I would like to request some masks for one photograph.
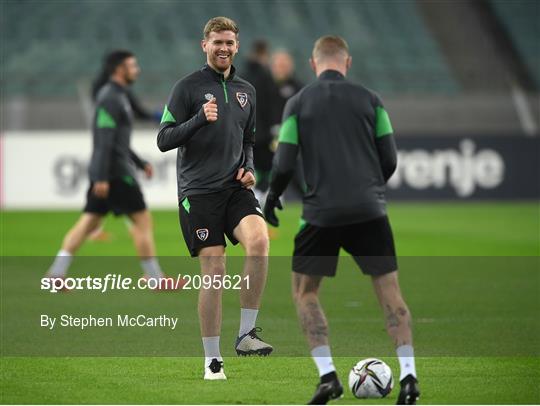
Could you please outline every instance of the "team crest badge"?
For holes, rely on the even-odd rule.
[[[205,229],[197,229],[196,232],[197,237],[202,241],[204,241],[208,238],[209,234],[209,233],[208,229],[204,228]]]
[[[241,92],[237,92],[236,95],[238,101],[241,107],[244,108],[247,103],[248,99],[247,93]]]
[[[209,101],[213,99],[214,97],[214,95],[210,93],[206,93],[205,95],[205,99]]]

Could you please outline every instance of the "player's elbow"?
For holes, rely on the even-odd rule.
[[[389,161],[387,170],[388,176],[389,179],[392,176],[395,171],[397,167],[397,159],[394,157]]]
[[[158,134],[157,139],[157,143],[158,149],[162,152],[166,152],[172,149],[166,139],[166,136],[160,131]]]
[[[169,151],[169,147],[168,149],[167,146],[162,143],[161,143],[158,141],[157,145],[159,150],[162,152],[166,152]]]
[[[380,166],[383,177],[386,183],[395,171],[397,166],[397,154],[385,154],[380,157]]]
[[[283,178],[287,178],[291,177],[294,173],[294,166],[286,165],[275,165],[273,169],[273,171],[275,175]]]

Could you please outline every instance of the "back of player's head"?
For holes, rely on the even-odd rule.
[[[315,43],[313,50],[313,59],[319,62],[326,60],[333,59],[346,59],[349,55],[349,48],[347,43],[342,37],[338,36],[327,35],[319,38]]]
[[[109,76],[115,73],[117,67],[121,65],[125,60],[129,58],[134,57],[134,55],[131,51],[125,50],[119,49],[121,50],[115,50],[110,52],[105,55],[104,61],[104,65],[103,69]]]
[[[257,57],[266,56],[269,54],[269,46],[268,42],[264,39],[257,39],[252,42],[251,46],[251,50],[250,52],[252,55]]]
[[[238,24],[237,26],[236,22],[229,18],[221,16],[219,16],[211,19],[207,22],[204,28],[203,35],[206,40],[209,36],[211,32],[233,31],[237,36],[239,32]]]

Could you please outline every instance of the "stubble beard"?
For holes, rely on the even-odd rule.
[[[232,65],[234,58],[234,56],[231,52],[228,57],[227,62],[224,66],[222,63],[222,61],[219,57],[219,54],[215,53],[217,54],[212,54],[211,58],[210,59],[211,65],[217,70],[222,73],[228,70]]]

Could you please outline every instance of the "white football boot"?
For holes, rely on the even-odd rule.
[[[266,356],[270,354],[273,350],[273,347],[263,341],[257,336],[257,332],[263,331],[258,326],[247,333],[237,338],[235,348],[238,355],[247,356],[253,355]]]
[[[205,369],[204,380],[225,380],[227,379],[224,373],[223,362],[224,361],[219,361],[215,358],[213,358],[210,364],[211,365],[206,366]]]

